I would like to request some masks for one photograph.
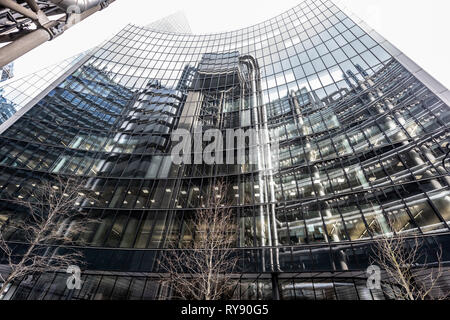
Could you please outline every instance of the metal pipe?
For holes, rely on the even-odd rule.
[[[36,13],[29,9],[11,0],[0,0],[0,5],[10,9],[19,13],[26,17],[27,17],[33,20],[38,20],[38,16]]]
[[[72,14],[62,29],[56,29],[61,22],[62,21],[53,21],[38,29],[1,48],[0,49],[0,68],[6,65],[28,52],[42,44],[52,39],[66,30],[97,12],[103,9],[102,3],[106,1],[97,1],[101,3],[80,14]],[[108,3],[114,2],[116,0],[109,0]],[[1,2],[6,0],[0,0]]]
[[[0,35],[0,43],[11,42],[16,40],[19,39],[25,35],[30,33],[34,31],[35,30],[22,30],[20,31],[3,35]]]
[[[40,28],[36,30],[1,48],[0,49],[0,68],[6,65],[40,45],[50,40],[51,36],[49,32],[44,28]]]
[[[63,28],[64,31],[70,28],[74,25],[78,23],[92,15],[102,9],[101,5],[96,5],[98,6],[89,9],[79,14],[77,13],[71,14],[67,20],[66,23]]]
[[[50,1],[62,9],[66,11],[72,8],[76,8],[80,10],[79,12],[76,13],[80,13],[84,12],[98,5],[103,2],[105,1],[103,0],[50,0]]]
[[[274,176],[274,169],[271,154],[271,148],[268,125],[267,114],[262,102],[260,92],[261,92],[260,75],[259,66],[256,59],[251,56],[245,56],[240,59],[248,63],[253,72],[255,84],[254,83],[255,105],[255,109],[260,108],[261,111],[258,113],[260,134],[260,142],[262,145],[262,149],[263,171],[266,188],[259,190],[262,195],[263,189],[266,197],[266,202],[270,203],[268,206],[268,222],[270,246],[275,246],[276,248],[279,244],[275,206],[276,201],[273,174]],[[279,253],[278,249],[275,249],[275,258],[271,253],[271,257],[276,259],[271,261],[272,271],[279,271]]]
[[[26,2],[29,6],[31,9],[32,10],[37,13],[37,12],[41,10],[40,9],[35,0],[26,0]]]

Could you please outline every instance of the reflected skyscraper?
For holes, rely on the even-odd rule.
[[[194,35],[178,30],[161,30],[162,26],[178,26],[173,21],[145,27],[128,25],[109,41],[70,67],[58,80],[44,85],[45,92],[0,130],[0,190],[2,198],[25,197],[33,184],[56,175],[84,177],[97,202],[82,207],[90,216],[102,221],[76,238],[88,262],[82,273],[82,290],[71,292],[65,287],[67,276],[64,272],[37,276],[31,282],[14,284],[6,296],[12,299],[170,299],[172,293],[158,283],[160,254],[175,244],[180,247],[193,240],[192,218],[218,180],[226,182],[231,208],[240,228],[235,246],[240,258],[235,290],[231,295],[234,299],[388,299],[395,286],[388,281],[383,282],[383,290],[367,288],[367,273],[374,241],[382,234],[415,234],[424,239],[430,257],[441,247],[443,261],[449,261],[450,177],[445,167],[448,141],[449,92],[382,37],[351,14],[347,14],[329,0],[307,1],[274,18],[254,26],[227,33]],[[278,156],[258,150],[256,164],[173,164],[171,134],[179,128],[194,133],[199,126],[204,130],[252,129],[267,133],[266,141],[280,143]],[[16,208],[3,200],[0,207],[0,222],[4,231],[17,219]],[[19,248],[26,246],[19,232],[10,231],[7,240],[17,242]],[[448,290],[449,276],[445,269],[440,290]],[[247,160],[252,156],[247,148],[244,153]]]
[[[4,91],[3,88],[0,88],[0,124],[1,124],[11,117],[15,112],[14,104],[6,99],[3,95]]]
[[[0,82],[5,81],[9,79],[13,78],[14,74],[14,63],[10,63],[2,68],[0,74]]]

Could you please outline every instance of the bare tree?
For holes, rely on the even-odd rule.
[[[7,261],[8,273],[0,277],[1,282],[0,297],[8,291],[8,287],[14,283],[32,275],[65,270],[70,266],[83,264],[83,255],[75,250],[66,250],[61,247],[73,244],[75,236],[86,231],[88,225],[95,221],[86,218],[85,214],[79,209],[85,201],[92,201],[82,181],[76,179],[56,177],[53,181],[45,181],[29,190],[25,196],[22,195],[10,202],[26,209],[27,214],[25,219],[13,222],[9,228],[19,232],[26,248],[24,253],[16,253],[14,249],[17,244],[8,242],[4,235],[5,225],[0,232],[0,249]]]
[[[193,223],[193,241],[178,248],[173,248],[164,252],[159,262],[161,269],[166,273],[161,280],[162,284],[171,288],[174,297],[183,299],[198,300],[219,300],[227,297],[235,284],[231,275],[237,265],[238,259],[234,247],[237,237],[237,224],[226,199],[227,195],[226,184],[220,182],[215,185],[207,199],[203,204],[206,209],[196,211]]]
[[[434,257],[427,257],[423,250],[424,246],[423,238],[416,234],[410,234],[399,232],[396,235],[383,233],[380,237],[375,240],[375,245],[372,250],[373,254],[372,263],[378,266],[381,270],[385,272],[390,283],[394,285],[394,291],[382,289],[389,295],[396,300],[442,300],[447,298],[450,293],[441,293],[439,285],[443,273],[442,260],[442,249],[437,250]],[[379,222],[374,223],[378,231],[383,230]],[[388,221],[387,225],[394,231],[394,223]],[[427,264],[430,259],[435,261],[431,265]]]

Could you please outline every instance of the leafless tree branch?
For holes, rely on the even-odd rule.
[[[172,289],[174,297],[183,299],[200,300],[215,300],[222,299],[229,294],[234,286],[231,275],[237,264],[238,258],[233,249],[237,238],[237,225],[227,202],[226,185],[222,182],[218,182],[211,191],[203,205],[205,209],[196,211],[193,224],[194,234],[193,241],[178,249],[174,248],[163,253],[159,262],[162,269],[167,275],[161,279],[162,285],[167,285]]]
[[[390,281],[397,290],[386,292],[387,294],[391,294],[395,300],[446,300],[450,293],[441,293],[439,286],[440,280],[443,273],[442,262],[442,249],[439,249],[435,256],[436,267],[427,266],[427,258],[423,253],[423,240],[418,234],[410,234],[398,231],[396,235],[384,233],[375,240],[375,245],[372,251],[373,252],[372,263],[379,266],[386,274]],[[391,230],[395,230],[393,220],[386,223]],[[382,230],[380,222],[376,222],[374,226],[377,230]]]
[[[4,236],[5,226],[0,231],[0,249],[5,257],[10,271],[7,276],[0,276],[2,284],[0,291],[0,298],[7,292],[9,285],[31,275],[64,270],[71,265],[83,265],[83,255],[75,250],[66,250],[64,246],[73,245],[77,235],[84,233],[89,225],[95,221],[87,218],[85,213],[81,209],[83,203],[92,199],[85,187],[83,181],[71,178],[63,178],[58,176],[52,181],[44,181],[39,185],[35,185],[27,193],[9,201],[27,210],[28,215],[25,220],[19,221],[14,221],[14,225],[9,227],[20,231],[26,245],[26,252],[19,254],[15,254],[13,246]]]

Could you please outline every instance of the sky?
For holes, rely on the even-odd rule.
[[[203,34],[235,30],[262,22],[283,12],[300,3],[302,0],[283,0],[279,1],[267,0],[166,0],[162,1],[142,0],[117,0],[109,7],[70,29],[58,38],[35,49],[15,62],[15,76],[19,77],[29,74],[91,48],[110,38],[127,24],[145,25],[179,11],[183,11],[187,18],[194,34]],[[353,12],[448,88],[450,88],[450,43],[448,33],[450,29],[450,0],[340,0]]]

